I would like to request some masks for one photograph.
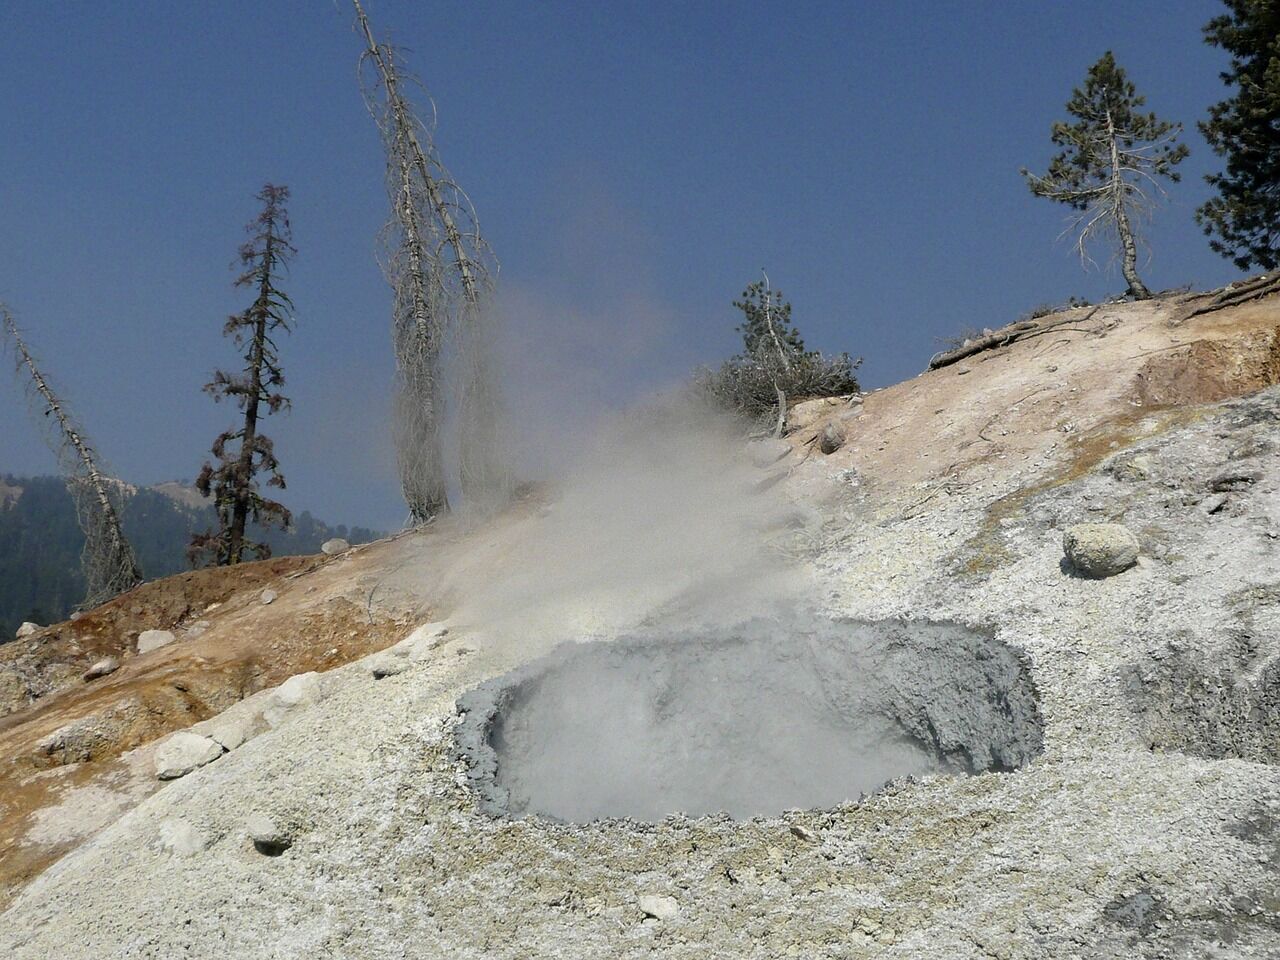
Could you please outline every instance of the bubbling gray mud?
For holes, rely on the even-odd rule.
[[[472,690],[459,701],[458,749],[468,762],[482,807],[492,815],[538,815],[575,822],[624,817],[655,822],[675,813],[694,815],[725,812],[736,818],[773,815],[792,808],[823,808],[859,798],[898,777],[936,773],[966,774],[1016,769],[1041,752],[1042,730],[1035,691],[1022,655],[990,636],[953,624],[925,622],[811,622],[754,621],[730,631],[634,636],[612,641],[564,644],[548,656]]]

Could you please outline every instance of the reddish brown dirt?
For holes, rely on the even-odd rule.
[[[0,717],[30,705],[33,701],[67,687],[81,684],[84,671],[97,660],[111,655],[122,661],[133,656],[138,633],[151,629],[178,630],[201,619],[212,605],[223,603],[236,592],[260,588],[319,565],[324,557],[286,557],[257,562],[188,572],[143,585],[77,617],[49,627],[25,639],[0,645],[0,672],[16,679],[7,685],[8,699],[3,698],[4,687],[0,685]]]
[[[867,395],[860,409],[842,412],[848,443],[829,458],[835,467],[854,467],[878,497],[919,499],[942,496],[957,484],[975,488],[1009,476],[1070,472],[1078,458],[1114,452],[1156,426],[1152,416],[1166,410],[1246,395],[1280,381],[1280,297],[1272,297],[1176,323],[1183,311],[1177,298],[1104,306],[1091,316],[1089,307],[1044,317],[1046,322],[1067,316],[1067,322],[1045,334],[998,347]],[[793,442],[805,444],[841,413],[837,410],[814,421],[794,435]]]

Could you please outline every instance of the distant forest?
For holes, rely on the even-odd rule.
[[[63,479],[52,477],[23,478],[0,474],[0,643],[12,639],[20,622],[31,621],[44,625],[66,619],[85,595],[85,584],[79,558],[85,540],[76,520],[74,504]],[[155,490],[140,488],[125,499],[122,522],[146,579],[152,580],[190,569],[185,552],[193,533],[217,526],[212,506],[190,506]],[[383,534],[361,527],[329,526],[304,512],[294,517],[290,530],[252,528],[252,538],[270,545],[274,556],[317,553],[325,540],[338,536],[357,544],[376,539]]]

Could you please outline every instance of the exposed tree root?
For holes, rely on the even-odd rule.
[[[1170,325],[1178,325],[1194,317],[1268,296],[1280,292],[1280,274],[1275,273],[1252,278],[1191,299],[1189,303],[1209,298],[1208,302],[1200,304],[1170,321]]]
[[[1082,318],[1075,317],[1074,311],[1045,322],[1037,320],[1019,321],[993,333],[974,340],[968,344],[955,349],[937,354],[930,360],[928,370],[935,370],[955,363],[966,358],[990,349],[1006,346],[1019,340],[1032,338],[1062,327],[1068,323],[1084,323],[1093,318],[1101,307],[1094,307]]]

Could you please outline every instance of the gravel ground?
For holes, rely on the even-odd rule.
[[[1037,482],[1030,466],[982,489],[958,483],[922,510],[905,499],[881,503],[840,476],[824,478],[847,492],[826,500],[820,550],[808,559],[819,604],[833,617],[944,619],[990,631],[1029,658],[1045,726],[1043,755],[1014,773],[899,781],[857,804],[740,822],[723,817],[567,825],[539,819],[495,820],[480,811],[455,745],[456,700],[463,691],[545,653],[558,638],[543,635],[515,645],[456,629],[397,675],[375,680],[365,663],[323,674],[324,698],[287,722],[157,793],[41,876],[0,918],[0,955],[12,957],[513,958],[1047,958],[1273,957],[1280,955],[1280,750],[1275,717],[1280,581],[1280,456],[1270,444],[1280,424],[1280,391],[1208,409],[1165,430],[1154,415],[1143,438],[1083,476],[1053,484]],[[1126,523],[1144,546],[1139,566],[1103,581],[1078,578],[1061,565],[1063,527],[1101,519]],[[257,852],[245,829],[248,818],[265,813],[292,841],[278,857]],[[161,843],[184,820],[204,848],[184,854]],[[792,480],[796,490],[823,482],[821,462],[810,461]],[[672,897],[660,920],[642,910],[640,898]]]

